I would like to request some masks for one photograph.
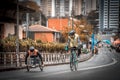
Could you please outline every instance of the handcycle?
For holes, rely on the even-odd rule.
[[[43,67],[41,61],[38,57],[29,57],[27,61],[27,67],[26,65],[28,73],[30,70],[30,69],[39,67],[41,71],[43,71]]]
[[[75,47],[71,47],[73,48],[69,48],[71,49],[70,60],[70,67],[71,71],[75,71],[73,70],[77,71],[78,65],[77,53],[76,52],[77,48]]]

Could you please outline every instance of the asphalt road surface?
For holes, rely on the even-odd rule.
[[[120,53],[116,53],[115,51],[110,52],[107,48],[103,47],[105,48],[100,48],[99,50],[99,54],[95,55],[90,59],[89,60],[84,62],[80,62],[78,66],[78,71],[71,71],[69,65],[69,64],[64,65],[50,66],[44,67],[44,71],[41,72],[39,68],[31,69],[30,73],[29,71],[28,73],[26,69],[18,70],[14,71],[10,71],[2,72],[0,74],[0,80],[120,80]]]

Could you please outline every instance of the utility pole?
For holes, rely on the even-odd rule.
[[[39,23],[41,26],[41,10],[40,13],[40,18]]]
[[[28,36],[29,34],[29,13],[26,13],[26,38],[30,37]]]
[[[42,21],[41,18],[42,13],[41,12],[41,8],[40,11],[40,21],[39,19],[40,25],[42,24],[41,21]],[[40,6],[41,4],[41,0],[40,1]]]
[[[19,1],[17,0],[17,7],[16,5],[17,9],[17,20],[16,31],[17,29],[16,38],[16,55],[17,59],[16,62],[16,66],[19,67],[20,66],[19,63],[19,59],[20,61],[19,56]]]
[[[120,39],[120,18],[119,18],[118,25],[118,36]],[[119,17],[120,17],[120,0],[119,2]]]

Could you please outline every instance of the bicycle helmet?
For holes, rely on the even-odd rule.
[[[72,29],[69,33],[69,35],[74,35],[75,33],[74,29],[73,31]]]
[[[35,48],[32,46],[31,46],[29,50],[32,52],[33,52]]]

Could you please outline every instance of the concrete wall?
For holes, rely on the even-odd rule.
[[[11,35],[15,34],[15,28],[13,23],[5,23],[4,26],[5,30],[4,35],[6,37],[8,37],[8,34],[12,34]]]
[[[15,24],[13,23],[5,23],[4,26],[5,30],[4,28],[5,32],[4,30],[4,37],[8,37],[8,34],[14,35],[15,33]],[[19,27],[19,39],[22,39],[23,37],[23,32],[22,34],[23,29],[20,25]]]
[[[23,30],[22,26],[19,26],[19,39],[23,39]]]

